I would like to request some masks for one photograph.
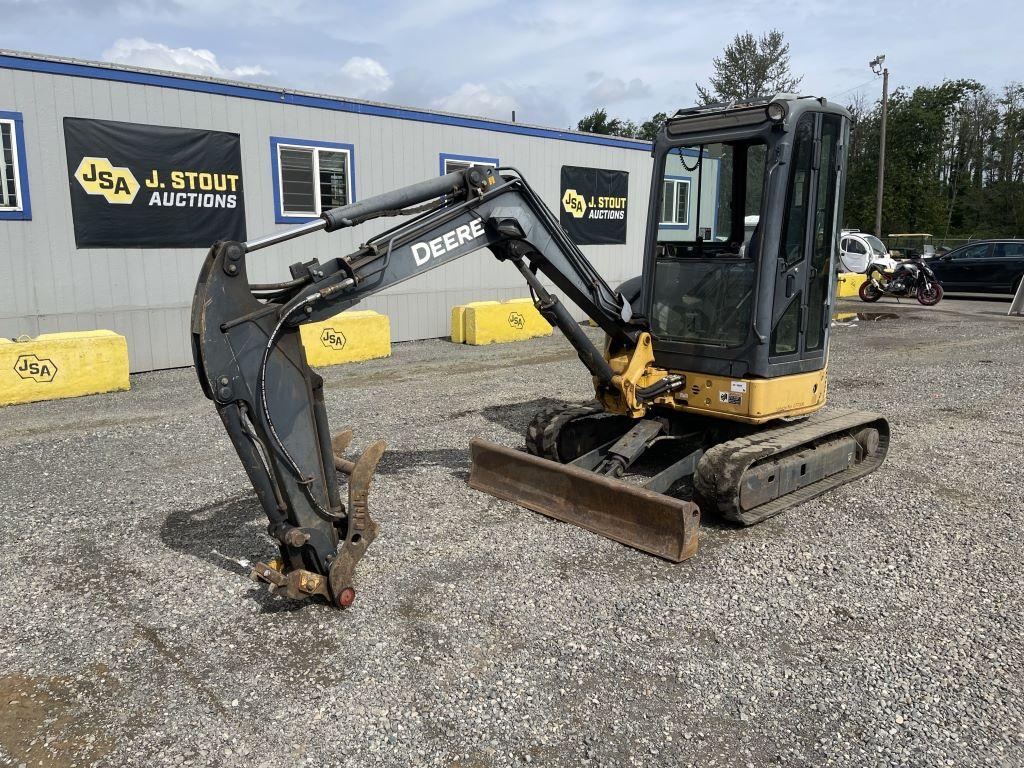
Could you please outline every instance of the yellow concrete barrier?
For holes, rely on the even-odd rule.
[[[343,312],[327,320],[300,326],[300,334],[308,362],[311,366],[318,367],[391,356],[390,322],[387,316],[370,310]]]
[[[452,342],[459,343],[466,343],[465,320],[465,313],[468,308],[472,308],[491,305],[495,306],[499,306],[499,302],[495,301],[480,301],[457,306],[452,308],[451,321],[451,332],[450,337]]]
[[[454,308],[452,314],[452,340],[474,345],[480,345],[516,341],[552,334],[552,328],[536,309],[531,298],[510,299],[504,303],[492,302],[476,302]]]
[[[124,337],[109,330],[41,334],[36,338],[14,341],[0,338],[0,405],[4,405],[73,397],[130,389],[127,345]]]
[[[865,274],[855,273],[840,273],[838,277],[836,296],[841,298],[858,296],[858,292],[860,287],[864,282],[866,278]]]

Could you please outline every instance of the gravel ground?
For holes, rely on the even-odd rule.
[[[0,765],[370,766],[639,765],[763,766],[1020,765],[1024,762],[1024,587],[1021,569],[1024,325],[969,303],[944,302],[936,312],[882,303],[871,308],[899,317],[837,326],[832,343],[830,404],[871,407],[890,415],[894,435],[888,462],[875,475],[744,531],[707,519],[696,559],[674,566],[473,491],[466,486],[469,438],[476,435],[518,447],[530,416],[551,400],[582,401],[590,397],[583,369],[560,337],[481,349],[434,341],[395,345],[393,358],[323,371],[333,428],[355,427],[358,448],[380,437],[389,443],[370,501],[382,532],[358,571],[359,599],[347,612],[277,599],[247,580],[241,563],[273,555],[261,512],[218,420],[188,369],[133,376],[132,392],[0,409]]]

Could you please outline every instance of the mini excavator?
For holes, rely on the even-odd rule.
[[[256,565],[252,576],[295,599],[317,597],[344,608],[355,599],[355,567],[378,532],[368,505],[369,483],[386,446],[375,442],[355,460],[345,457],[352,431],[331,436],[320,377],[308,366],[298,332],[301,324],[324,320],[382,290],[482,248],[520,272],[542,317],[561,331],[593,378],[596,399],[588,405],[546,409],[529,424],[525,452],[473,439],[470,486],[677,563],[695,554],[701,510],[748,526],[875,470],[886,457],[889,423],[877,414],[841,409],[825,409],[830,322],[850,120],[846,110],[821,98],[779,94],[773,97],[680,110],[667,120],[656,140],[642,273],[614,290],[604,281],[526,180],[516,169],[475,166],[324,212],[315,220],[247,242],[217,242],[205,259],[195,293],[191,325],[196,370],[206,397],[212,400],[260,500],[281,556]],[[245,274],[248,255],[283,241],[354,226],[384,216],[405,218],[347,255],[292,265],[286,282],[252,285]],[[605,331],[604,348],[598,348],[542,276]],[[677,184],[682,179],[696,186],[696,211],[690,216],[690,195]],[[347,504],[338,482],[347,477]]]

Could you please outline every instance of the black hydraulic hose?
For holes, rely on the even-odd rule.
[[[638,400],[650,400],[661,395],[676,391],[685,385],[685,378],[678,375],[669,375],[664,377],[649,387],[637,387],[635,391]]]
[[[315,293],[283,309],[277,323],[269,336],[262,355],[258,374],[257,387],[261,412],[266,423],[276,451],[282,456],[295,476],[302,482],[307,482],[297,464],[281,440],[278,434],[269,410],[266,388],[266,373],[270,355],[275,347],[281,331],[285,324],[293,315],[307,306],[311,306],[320,295]]]
[[[263,293],[272,292],[282,292],[300,287],[310,282],[310,276],[305,276],[288,281],[276,283],[258,284],[249,284],[250,291]]]
[[[697,176],[697,201],[695,222],[696,234],[695,240],[702,243],[704,239],[701,237],[700,222],[701,205],[703,182],[703,166],[704,146],[703,144],[698,147]]]
[[[274,449],[284,461],[297,480],[309,502],[316,512],[327,519],[336,520],[340,518],[324,508],[314,496],[311,486],[314,478],[304,476],[297,463],[281,440],[269,410],[266,388],[266,374],[270,355],[275,347],[282,329],[288,320],[299,311],[313,305],[324,295],[320,292],[316,292],[284,308],[277,323],[269,336],[262,355],[257,380],[257,389],[260,408],[264,420]]]

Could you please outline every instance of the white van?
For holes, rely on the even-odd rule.
[[[840,256],[840,267],[842,272],[865,273],[870,263],[878,263],[888,270],[894,269],[898,262],[890,256],[888,250],[881,240],[873,235],[854,229],[844,229],[841,233]]]

